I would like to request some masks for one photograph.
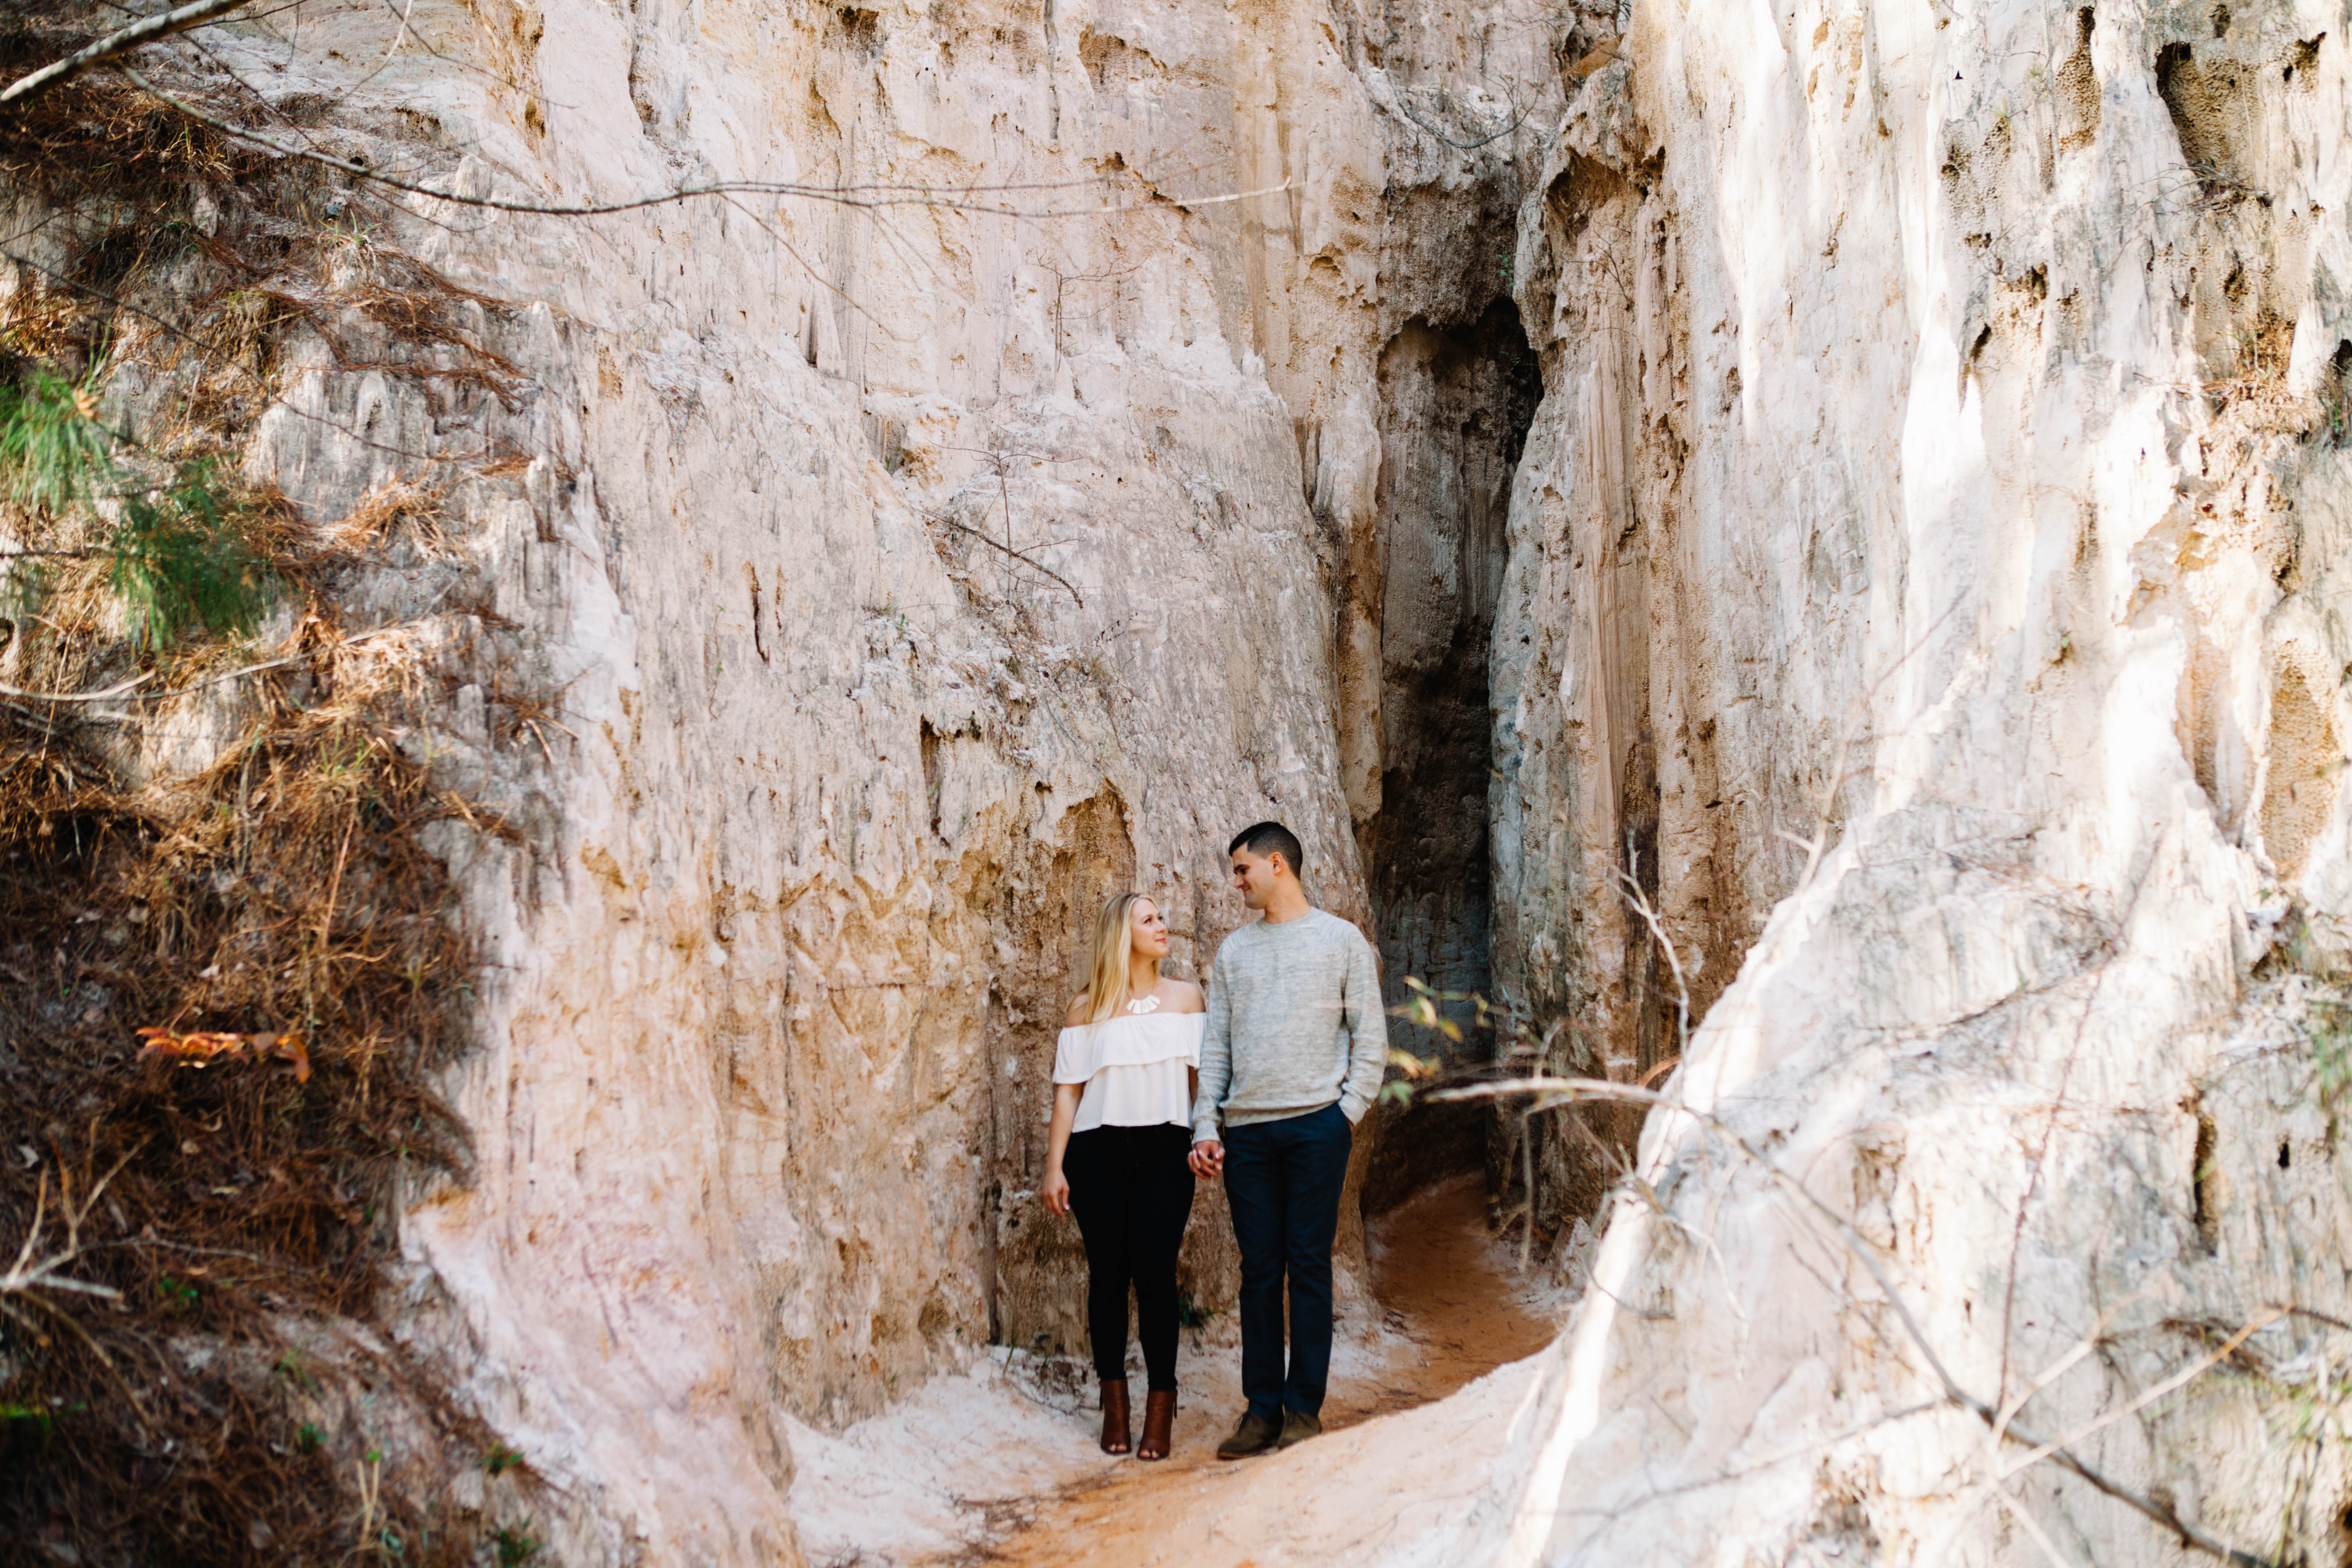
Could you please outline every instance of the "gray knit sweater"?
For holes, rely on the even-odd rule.
[[[1338,1102],[1350,1122],[1359,1121],[1375,1100],[1386,1068],[1385,1018],[1373,949],[1354,925],[1318,909],[1291,921],[1244,925],[1223,940],[1212,967],[1193,1121],[1195,1141],[1219,1138],[1221,1125],[1238,1126],[1307,1114]]]

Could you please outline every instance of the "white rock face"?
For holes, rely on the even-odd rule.
[[[1524,1],[1412,19],[1205,3],[881,5],[434,4],[310,7],[299,30],[238,35],[239,62],[272,92],[327,94],[350,148],[453,189],[509,202],[600,205],[716,181],[766,187],[576,219],[439,206],[386,235],[512,313],[483,328],[527,382],[515,405],[464,427],[416,386],[338,373],[324,353],[265,429],[251,464],[327,521],[422,449],[476,459],[461,538],[482,626],[517,644],[551,702],[530,746],[491,746],[478,683],[437,745],[446,777],[527,828],[521,846],[457,829],[445,840],[486,952],[479,1046],[453,1089],[478,1156],[471,1181],[425,1194],[404,1217],[420,1302],[405,1326],[460,1371],[460,1393],[572,1500],[547,1540],[562,1561],[771,1562],[795,1558],[781,1411],[824,1425],[866,1414],[989,1341],[1075,1348],[1082,1338],[1076,1232],[1038,1209],[1052,1040],[1098,899],[1132,884],[1162,901],[1190,973],[1244,913],[1223,882],[1223,845],[1236,826],[1278,815],[1307,841],[1310,887],[1334,910],[1371,926],[1357,832],[1379,812],[1384,549],[1395,518],[1452,500],[1465,456],[1451,429],[1406,421],[1434,455],[1383,496],[1381,348],[1412,316],[1429,336],[1507,312],[1512,214],[1562,98],[1553,61],[1573,19]],[[1228,1305],[1234,1272],[1220,1195],[1209,1191],[1187,1267],[1202,1306]],[[1509,468],[1477,469],[1493,552]],[[1441,645],[1475,600],[1418,617]]]
[[[1578,1009],[1584,1064],[1624,1080],[1676,1053],[1669,975],[1611,880],[1628,855],[1712,1005],[1667,1089],[1710,1121],[1654,1114],[1641,1163],[1657,1204],[1619,1203],[1580,1316],[1511,1432],[1517,1467],[1444,1554],[1489,1563],[2175,1562],[2179,1538],[2047,1463],[2002,1479],[2028,1452],[1944,1401],[1928,1348],[1966,1392],[1996,1405],[2051,1379],[2013,1417],[2219,1541],[2273,1561],[2342,1554],[2340,1463],[2293,1422],[2339,1397],[2314,1369],[2331,1331],[2309,1317],[2278,1319],[2229,1370],[2131,1408],[2268,1309],[2291,1303],[2346,1317],[2344,1185],[2314,1065],[2342,1020],[2307,973],[2341,970],[2347,898],[2347,477],[2346,38],[2332,9],[1638,5],[1619,63],[1585,85],[1521,223],[1521,310],[1544,353],[1546,395],[1519,477],[1496,654],[1498,971],[1537,1002]],[[1595,1184],[1558,1144],[1548,1180],[1570,1195]],[[1917,1320],[1923,1346],[1885,1302],[1874,1265]]]

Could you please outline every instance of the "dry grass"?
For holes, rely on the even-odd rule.
[[[447,560],[456,550],[441,523],[445,489],[400,479],[381,483],[366,492],[345,518],[325,530],[326,542],[336,550],[355,554],[382,549],[396,540],[406,539],[425,560]]]
[[[298,323],[316,333],[343,372],[379,370],[499,397],[511,405],[524,380],[514,365],[485,345],[467,323],[467,308],[504,315],[505,304],[460,287],[418,258],[379,245],[359,230],[320,229],[297,243],[265,247],[205,238],[193,242],[225,282],[197,302],[206,355],[226,352],[257,369],[267,365],[266,345]],[[341,319],[353,310],[373,330],[356,333]],[[169,351],[165,363],[174,365],[190,351],[184,342]]]
[[[307,658],[205,698],[241,703],[236,736],[200,775],[133,783],[130,735],[86,709],[0,701],[0,1563],[480,1562],[514,1508],[446,1504],[453,1470],[480,1466],[496,1446],[387,1335],[377,1332],[403,1187],[464,1175],[464,1132],[431,1087],[461,1047],[475,962],[456,924],[453,889],[418,834],[446,817],[498,833],[503,826],[436,787],[393,741],[429,719],[450,678],[421,637],[342,643],[329,598],[336,574],[398,542],[431,558],[448,552],[435,486],[383,486],[322,538],[270,491],[239,494],[235,525],[302,613],[286,651]],[[0,173],[19,202],[48,215],[0,309],[0,376],[107,374],[137,360],[152,400],[178,423],[141,432],[155,462],[233,455],[275,393],[274,367],[287,340],[316,332],[344,369],[377,368],[430,388],[438,406],[512,394],[515,374],[478,336],[500,308],[320,213],[330,177],[239,150],[113,78],[96,74],[47,95],[0,128]],[[66,690],[108,683],[143,661],[159,685],[251,657],[205,643],[137,653],[94,563],[63,562],[6,629],[11,684]],[[84,38],[26,0],[0,0],[0,72],[47,61]],[[545,741],[545,704],[502,695],[509,739]],[[492,1504],[521,1504],[535,1481],[510,1463],[490,1467]],[[247,1037],[246,1047],[193,1057],[189,1036]],[[182,1047],[143,1050],[140,1029],[166,1031]],[[271,113],[248,94],[235,117],[266,124]]]
[[[379,237],[391,212],[378,193],[303,161],[268,156],[225,137],[115,76],[100,71],[38,97],[0,123],[0,175],[16,200],[48,215],[25,234],[41,248],[67,248],[63,266],[16,268],[16,287],[0,305],[0,345],[10,358],[37,360],[78,373],[122,354],[184,379],[183,437],[239,434],[270,402],[276,350],[292,334],[315,335],[343,372],[375,371],[435,386],[443,401],[497,397],[512,409],[526,378],[484,341],[482,326],[507,314],[506,302],[469,290]],[[89,41],[93,27],[58,22],[55,7],[24,0],[0,0],[0,71],[11,76]],[[175,81],[176,89],[241,123],[282,131],[290,122],[260,94],[216,71]]]
[[[253,178],[267,169],[270,161],[171,110],[112,74],[89,74],[31,100],[0,123],[0,173],[16,191],[62,207],[117,199],[128,188],[167,189],[194,183],[224,184]],[[91,42],[103,28],[79,25],[58,14],[68,8],[23,0],[0,5],[0,73],[10,79]]]
[[[366,1444],[364,1432],[305,1440],[295,1391],[269,1373],[293,1348],[283,1325],[297,1318],[362,1321],[373,1315],[401,1178],[462,1169],[463,1133],[427,1083],[457,1050],[471,959],[456,931],[443,868],[415,839],[426,823],[462,812],[390,744],[381,709],[398,686],[322,658],[310,681],[343,693],[322,707],[296,708],[278,684],[238,741],[205,774],[131,792],[115,786],[104,763],[50,737],[16,732],[0,740],[0,1234],[11,1242],[58,1226],[55,1203],[86,1192],[65,1271],[81,1289],[32,1286],[13,1300],[0,1400],[0,1541],[113,1543],[128,1560],[243,1560],[266,1537],[277,1555],[320,1560],[359,1545],[341,1504],[336,1450]],[[203,1067],[141,1049],[141,1027],[299,1036],[305,1051],[245,1051]],[[383,1528],[420,1540],[424,1524],[387,1497]],[[369,1373],[426,1385],[385,1354]]]

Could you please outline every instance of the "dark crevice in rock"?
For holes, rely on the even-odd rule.
[[[1378,808],[1359,825],[1358,836],[1373,901],[1388,1000],[1392,1007],[1409,999],[1408,978],[1454,996],[1488,995],[1490,713],[1487,661],[1504,563],[1512,479],[1542,387],[1515,306],[1497,298],[1472,321],[1447,326],[1413,318],[1391,339],[1380,361],[1382,454],[1378,493],[1381,780]],[[1364,1196],[1366,1213],[1377,1213],[1433,1181],[1484,1166],[1487,1114],[1478,1108],[1426,1106],[1383,1117]],[[1492,1052],[1492,1037],[1476,1029],[1474,1004],[1453,999],[1441,1010],[1464,1031],[1459,1045],[1431,1030],[1391,1025],[1403,1049],[1475,1060]]]

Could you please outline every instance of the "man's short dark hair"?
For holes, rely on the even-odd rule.
[[[1295,878],[1301,873],[1303,854],[1299,839],[1279,822],[1266,821],[1253,825],[1238,833],[1228,845],[1228,856],[1245,848],[1253,855],[1264,858],[1279,852]]]

